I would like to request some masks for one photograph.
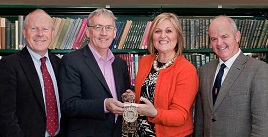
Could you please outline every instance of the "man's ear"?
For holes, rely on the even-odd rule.
[[[241,38],[241,34],[240,31],[237,31],[235,37],[236,42],[239,42]]]

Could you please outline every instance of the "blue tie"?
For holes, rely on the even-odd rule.
[[[213,97],[213,104],[215,104],[215,102],[219,93],[221,87],[222,77],[224,73],[224,69],[226,66],[223,62],[223,65],[222,63],[219,71],[216,77],[213,88],[212,92],[214,93],[212,93]]]

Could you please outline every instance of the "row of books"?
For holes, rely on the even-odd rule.
[[[87,19],[85,18],[78,18],[74,19],[70,18],[57,18],[53,17],[54,23],[55,34],[53,38],[49,48],[52,49],[79,49],[85,38],[85,32],[87,24]]]
[[[237,22],[238,30],[242,31],[241,32],[241,36],[240,45],[244,48],[268,48],[268,20],[262,19],[263,20],[249,19],[237,19],[236,22]]]
[[[138,68],[138,64],[139,60],[145,55],[136,54],[132,54],[130,53],[128,54],[117,54],[117,56],[118,56],[127,62],[129,74],[131,85],[134,86],[135,84],[135,78],[137,74]]]
[[[208,27],[211,21],[211,19],[209,18],[180,18],[180,22],[182,27],[182,31],[184,35],[184,42],[185,40],[184,47],[186,49],[202,49],[211,48],[209,45]]]
[[[268,46],[268,20],[264,19],[235,19],[238,29],[241,33],[241,37],[240,44],[241,48],[267,48]],[[212,20],[211,18],[181,18],[182,29],[183,31],[185,43],[185,49],[206,49],[211,48],[208,31],[208,27]]]
[[[186,59],[194,65],[197,69],[201,66],[217,58],[216,54],[212,53],[207,54],[193,53],[185,53],[183,54]]]
[[[147,39],[150,27],[152,22],[150,21],[137,21],[135,22],[131,20],[127,20],[126,22],[117,22],[117,35],[110,47],[112,49],[146,49],[147,47]]]
[[[85,33],[87,22],[87,18],[78,18],[74,19],[70,18],[63,18],[53,17],[54,22],[55,34],[52,41],[50,45],[50,49],[79,49],[82,44],[86,38]],[[110,46],[111,49],[147,49],[147,43],[148,33],[152,23],[151,21],[136,21],[128,20],[126,21],[120,21],[116,22],[117,32],[115,38]],[[207,49],[211,48],[209,42],[208,27],[212,19],[207,17],[197,18],[185,17],[181,17],[180,20],[182,26],[182,30],[184,35],[185,45],[184,49]],[[241,48],[268,48],[268,20],[264,19],[243,19],[235,19],[239,30],[241,31],[241,39],[240,44]],[[1,23],[0,44],[1,49],[20,49],[25,45],[25,41],[22,35],[23,16],[18,16],[18,20],[13,23],[5,18],[1,18]]]
[[[25,44],[25,40],[23,36],[22,31],[24,17],[21,15],[19,15],[18,18],[18,20],[16,20],[13,22],[6,18],[0,17],[0,27],[1,25],[0,34],[0,49],[21,49]]]
[[[117,22],[117,35],[111,46],[112,49],[147,49],[147,44],[148,32],[151,26],[152,21],[138,21],[134,22],[130,20],[124,22]],[[241,48],[268,48],[268,20],[264,19],[243,19],[235,19],[238,29],[241,33],[241,37],[240,44]],[[207,49],[211,48],[208,31],[208,27],[212,20],[212,18],[185,18],[181,17],[183,18],[179,18],[181,23],[185,41],[184,48],[187,49]]]
[[[54,25],[55,32],[49,48],[52,49],[79,49],[85,39],[85,30],[87,22],[86,18],[81,19],[81,18],[74,19],[70,18],[61,18],[53,17]],[[20,15],[19,15],[17,20],[13,22],[9,21],[9,19],[1,17],[0,18],[0,27],[1,25],[0,34],[0,49],[14,49],[18,50],[22,49],[25,45],[25,40],[23,36],[22,30],[24,21],[24,16]]]

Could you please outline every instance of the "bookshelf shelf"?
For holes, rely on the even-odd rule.
[[[185,49],[184,48],[183,53],[209,53],[214,51],[211,49]]]
[[[241,50],[245,53],[258,53],[259,52],[268,53],[268,48],[264,48],[258,49],[259,48],[255,48],[253,49],[243,49]]]
[[[4,49],[6,50],[1,49],[0,52],[0,54],[12,54],[18,52],[20,50],[8,49]]]

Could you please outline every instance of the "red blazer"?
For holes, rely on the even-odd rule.
[[[178,56],[174,63],[168,68],[161,70],[160,71],[156,85],[155,92],[154,105],[158,112],[157,116],[153,118],[149,118],[149,121],[155,124],[156,132],[156,137],[171,137],[169,136],[183,137],[187,135],[192,134],[193,130],[192,109],[193,103],[195,99],[196,94],[198,90],[198,78],[196,68],[188,61],[182,56]],[[139,67],[136,79],[135,86],[136,98],[136,102],[139,103],[140,94],[142,85],[145,79],[149,73],[152,67],[155,55],[147,55],[142,58],[139,63]]]

